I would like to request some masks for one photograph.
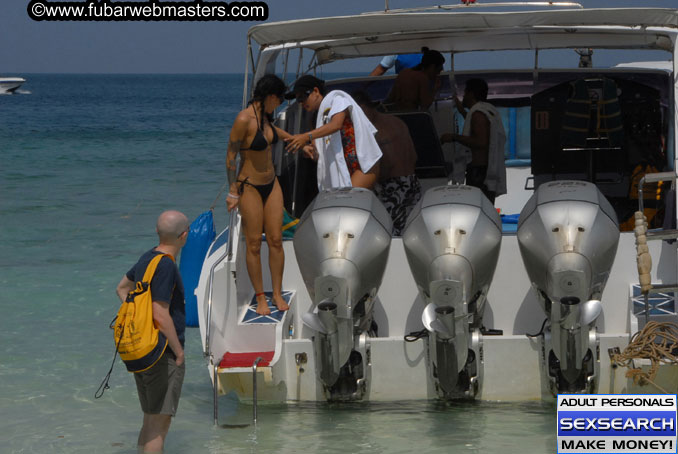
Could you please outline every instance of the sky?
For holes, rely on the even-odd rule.
[[[60,22],[36,22],[29,17],[27,11],[29,0],[0,0],[0,74],[17,75],[32,73],[239,73],[244,71],[247,29],[260,22]],[[269,16],[267,22],[303,18],[353,14],[384,9],[384,0],[268,0]],[[678,0],[581,0],[584,7],[602,7],[625,6],[639,7],[650,6],[678,8]],[[438,1],[404,0],[389,0],[390,8],[398,8],[444,4],[457,4],[459,0]],[[354,70],[359,68],[338,65],[335,70]]]

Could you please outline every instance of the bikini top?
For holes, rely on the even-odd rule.
[[[261,129],[257,126],[257,131],[254,138],[250,144],[249,148],[241,148],[241,150],[245,150],[264,151],[270,145],[272,145],[278,142],[278,136],[275,128],[271,124],[271,128],[273,132],[273,136],[272,140],[269,144],[264,135]],[[254,111],[255,117],[258,125],[259,121],[255,108]]]
[[[264,151],[270,145],[274,144],[278,142],[278,136],[275,128],[272,128],[273,132],[273,138],[270,144],[267,141],[264,135],[260,129],[258,128],[254,138],[250,144],[249,148],[242,148],[240,149],[245,150]]]

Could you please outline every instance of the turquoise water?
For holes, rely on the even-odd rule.
[[[154,223],[160,211],[176,207],[193,219],[211,206],[224,181],[224,160],[227,131],[241,104],[243,76],[235,75],[29,75],[20,95],[0,96],[0,334],[0,453],[134,453],[141,416],[133,380],[118,360],[111,379],[111,389],[96,401],[93,394],[110,366],[114,347],[108,325],[120,305],[113,289],[139,255],[155,244]],[[305,452],[437,453],[458,452],[547,453],[555,451],[555,409],[541,404],[472,403],[448,405],[432,402],[409,402],[389,404],[291,404],[260,407],[257,427],[251,425],[252,407],[224,395],[220,400],[222,428],[212,426],[212,391],[196,328],[187,330],[187,371],[180,408],[167,440],[166,453]],[[223,201],[219,201],[215,214],[218,231],[227,224]]]

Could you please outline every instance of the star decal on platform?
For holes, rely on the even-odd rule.
[[[271,314],[265,315],[256,314],[257,304],[255,296],[252,296],[250,303],[244,316],[241,322],[243,324],[272,324],[279,323],[282,319],[286,311],[279,311],[272,301],[272,292],[265,292],[265,294]],[[289,306],[293,292],[291,291],[283,291],[282,294],[283,298]]]

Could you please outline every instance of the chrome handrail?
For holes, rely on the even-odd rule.
[[[211,342],[211,329],[212,311],[213,289],[214,272],[217,266],[223,262],[225,258],[232,259],[232,245],[234,222],[238,215],[237,207],[233,212],[229,219],[228,238],[226,246],[226,250],[213,264],[210,269],[208,284],[208,305],[207,312],[206,331],[204,357],[211,357],[211,350],[210,346]]]
[[[257,422],[257,376],[256,378],[257,373],[257,369],[259,362],[263,360],[263,358],[259,356],[255,360],[252,367],[253,379],[253,423],[256,424]]]
[[[639,210],[642,214],[644,211],[644,200],[643,187],[645,183],[656,183],[662,181],[670,181],[675,182],[678,176],[674,170],[670,172],[666,172],[652,173],[646,174],[639,180],[638,187],[638,192]]]
[[[213,363],[213,417],[214,425],[218,427],[218,365],[214,363],[213,358],[211,358]]]
[[[405,13],[414,12],[437,11],[443,11],[467,8],[497,8],[520,7],[558,7],[563,8],[568,7],[572,7],[580,9],[584,9],[582,3],[565,1],[560,2],[550,1],[514,1],[502,2],[480,3],[467,2],[462,0],[462,4],[448,5],[442,5],[422,7],[406,8],[390,9],[388,0],[385,0],[385,11],[361,13],[365,15],[383,13]]]

